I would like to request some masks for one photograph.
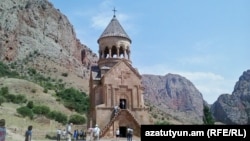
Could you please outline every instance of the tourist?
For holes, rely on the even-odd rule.
[[[118,129],[116,129],[116,137],[117,139],[120,135],[120,130]]]
[[[94,141],[99,141],[99,139],[100,129],[96,123],[96,125],[94,129]]]
[[[77,137],[78,135],[78,131],[76,130],[75,129],[73,135],[74,141],[75,141],[79,138]]]
[[[57,132],[57,141],[60,141],[61,137],[61,129],[58,129]]]
[[[119,106],[115,106],[114,108],[115,116],[118,112],[119,108]]]
[[[132,141],[133,133],[133,129],[128,127],[127,130],[127,141]]]
[[[28,127],[28,128],[26,132],[25,133],[25,141],[31,141],[32,135],[32,130],[33,126],[31,125],[29,126]]]
[[[79,134],[80,139],[83,139],[83,131],[81,130],[80,129]]]
[[[126,107],[125,102],[123,99],[121,102],[121,109],[125,109],[125,105]]]
[[[5,123],[5,119],[1,119],[0,122],[0,141],[5,141],[6,133]]]
[[[66,135],[67,141],[71,141],[71,139],[72,135],[73,135],[71,131],[73,123],[71,123],[67,125],[66,130]]]
[[[62,138],[65,139],[66,139],[66,132],[65,128],[62,132]]]

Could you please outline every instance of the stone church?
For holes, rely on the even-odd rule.
[[[110,22],[106,28],[97,41],[99,45],[99,59],[97,65],[91,67],[90,78],[89,82],[90,102],[90,108],[88,120],[88,127],[93,127],[97,124],[101,130],[101,137],[115,137],[115,131],[119,128],[121,136],[126,137],[127,128],[132,128],[134,131],[134,135],[140,137],[140,124],[150,124],[150,117],[148,113],[148,108],[144,105],[143,92],[143,87],[141,81],[141,76],[138,71],[132,66],[131,57],[131,40],[123,28],[114,14],[114,15]],[[119,107],[117,112],[115,112],[115,107]]]

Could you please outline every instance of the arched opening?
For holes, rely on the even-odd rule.
[[[109,55],[109,51],[108,47],[105,47],[104,52],[104,58],[107,58]]]
[[[117,56],[117,50],[116,46],[112,46],[111,50],[111,54],[112,58],[116,58]]]
[[[122,55],[122,58],[125,58],[125,56],[124,52],[125,54],[124,49],[123,47],[120,47],[119,52],[119,57],[121,58]]]

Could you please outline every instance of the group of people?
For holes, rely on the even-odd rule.
[[[6,131],[6,127],[5,126],[6,122],[5,124],[5,119],[0,119],[0,141],[5,141],[7,132]],[[31,141],[32,135],[32,128],[33,128],[31,124],[29,127],[28,125],[28,128],[25,133],[25,141]]]
[[[72,124],[68,124],[70,125],[67,125],[66,130],[67,128],[67,132],[64,128],[63,132],[61,129],[57,129],[57,141],[60,141],[63,137],[63,139],[67,139],[68,140],[69,138],[73,138],[74,140],[75,141],[80,139],[84,139],[85,135],[84,131],[82,130],[79,131],[78,129],[74,130],[73,134],[72,135],[71,128]],[[68,131],[68,135],[67,133]]]
[[[92,139],[95,141],[99,141],[100,135],[100,129],[97,124],[96,124],[94,128],[90,128],[88,129],[89,135],[89,140],[92,141]]]
[[[132,141],[133,133],[133,129],[128,127],[127,130],[127,135],[126,133],[127,141]],[[121,137],[120,130],[118,129],[116,129],[116,138],[117,138]]]
[[[64,128],[63,132],[61,129],[57,129],[56,133],[56,137],[57,141],[61,141],[62,137],[64,139],[66,139],[66,141],[71,141],[72,136],[73,134],[71,130],[72,128],[73,123],[69,123],[68,125],[67,123],[66,130]]]
[[[78,130],[74,130],[74,132],[72,132],[72,127],[73,123],[71,123],[67,125],[66,128],[66,140],[68,141],[72,141],[72,136],[74,139],[74,141],[78,140],[80,135],[80,137],[83,137],[85,136],[85,133],[81,130],[79,133]],[[99,141],[100,133],[100,129],[97,124],[96,124],[94,128],[91,128],[91,130],[89,129],[90,135],[90,139],[91,141],[93,137],[94,141]],[[57,140],[57,141],[61,141],[59,140],[61,139]]]
[[[133,133],[133,129],[128,127],[127,130],[127,141],[132,141]]]
[[[66,141],[72,141],[72,136],[74,139],[74,141],[78,140],[80,135],[80,137],[82,137],[84,136],[84,132],[81,130],[79,133],[78,130],[74,130],[74,132],[72,132],[72,127],[73,123],[68,123],[66,127],[66,130],[61,131],[61,129],[58,129],[57,132],[57,141],[60,141],[62,136],[63,137],[66,138]],[[100,135],[100,129],[97,124],[96,124],[94,128],[90,128],[89,130],[90,136],[90,140],[99,141]],[[5,119],[1,119],[0,122],[0,141],[5,141],[6,132],[5,123]],[[26,131],[25,134],[25,141],[31,141],[32,135],[32,125],[30,125]],[[133,133],[133,129],[131,128],[127,128],[127,141],[132,141]],[[116,138],[121,137],[120,135],[120,131],[118,128],[116,131]]]

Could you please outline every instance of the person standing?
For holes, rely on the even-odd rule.
[[[74,141],[75,141],[79,138],[77,137],[78,135],[78,131],[76,130],[75,129],[73,135]]]
[[[31,141],[32,135],[32,130],[33,126],[31,125],[29,126],[28,127],[28,128],[26,132],[25,133],[25,141]]]
[[[67,141],[71,141],[71,138],[73,134],[72,134],[71,130],[73,123],[71,123],[67,125],[66,130],[66,135]]]
[[[61,137],[61,131],[62,133],[61,129],[58,129],[57,132],[57,141],[60,141]]]
[[[120,107],[116,105],[114,108],[115,116],[118,112],[119,108]]]
[[[127,141],[132,141],[133,133],[133,129],[128,127],[127,130]]]
[[[116,132],[116,138],[119,138],[120,136],[120,131],[117,127]]]
[[[66,139],[66,132],[65,128],[62,132],[62,138],[65,139]]]
[[[99,128],[97,124],[96,123],[94,130],[94,141],[99,141],[100,128]]]
[[[121,109],[125,109],[125,103],[123,99],[121,102]]]
[[[5,119],[1,119],[0,122],[0,141],[5,141],[6,133],[5,123]]]

